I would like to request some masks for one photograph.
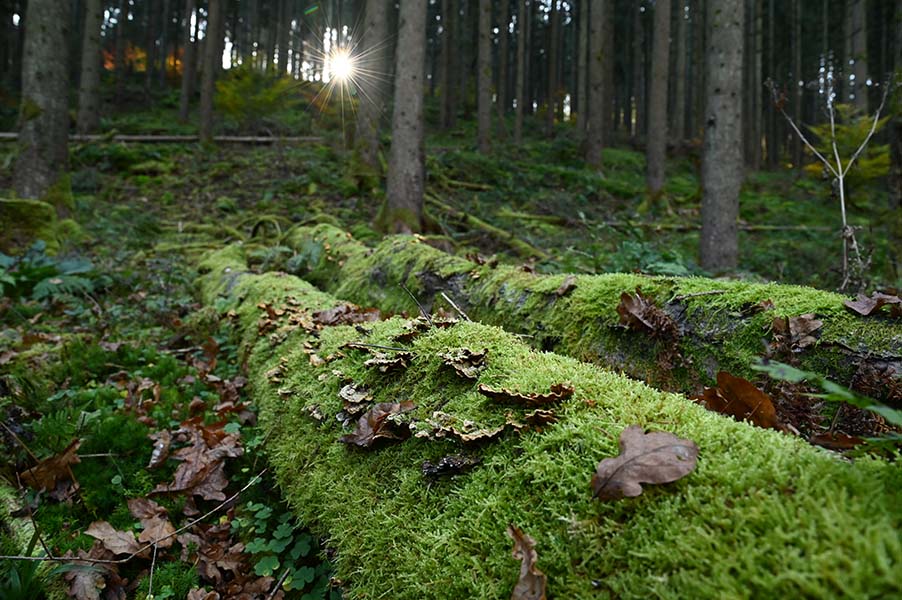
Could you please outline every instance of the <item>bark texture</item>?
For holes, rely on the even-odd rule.
[[[185,25],[183,42],[184,48],[180,100],[179,117],[182,122],[187,122],[190,109],[190,105],[194,90],[194,80],[196,76],[196,59],[197,45],[195,33],[192,29],[192,17],[196,9],[196,0],[185,0]]]
[[[739,208],[739,193],[743,179],[742,133],[743,23],[745,13],[742,0],[723,0],[708,3],[708,26],[706,68],[706,115],[702,171],[702,229],[700,243],[701,265],[711,272],[725,272],[736,268],[738,264],[738,246],[737,223]]]
[[[202,143],[213,143],[214,114],[213,107],[214,101],[216,76],[221,65],[222,56],[220,48],[220,41],[217,36],[221,36],[222,0],[209,0],[208,9],[207,33],[204,46],[204,66],[202,75],[200,109],[200,124],[199,135]]]
[[[862,111],[868,111],[868,88],[866,84],[868,76],[867,29],[867,0],[847,0],[846,31],[846,63],[847,67],[846,86],[846,101]]]
[[[546,56],[547,64],[547,90],[545,122],[545,135],[548,139],[553,137],[557,103],[559,90],[558,39],[560,34],[561,20],[558,0],[552,0],[549,16],[550,26]]]
[[[678,145],[682,144],[686,137],[686,84],[688,77],[686,68],[687,46],[686,42],[687,38],[687,27],[685,10],[686,0],[673,0],[674,4],[676,28],[674,39],[675,65],[675,72],[672,79],[674,90],[674,113],[671,120],[670,138]]]
[[[588,86],[587,77],[588,73],[587,65],[589,42],[590,1],[582,0],[577,5],[579,11],[578,20],[578,36],[576,48],[577,55],[576,60],[577,81],[576,100],[577,111],[576,120],[577,134],[581,140],[585,137],[589,108],[587,98]]]
[[[528,21],[529,9],[528,0],[519,0],[516,25],[517,37],[515,93],[516,99],[514,133],[515,144],[521,144],[523,137],[523,122],[526,98],[526,82],[525,78],[526,64],[526,45],[528,30]]]
[[[387,195],[385,209],[381,219],[384,227],[393,232],[418,232],[422,226],[425,168],[424,141],[424,88],[423,77],[425,65],[426,37],[425,33],[427,8],[425,0],[401,0],[399,16],[399,29],[395,76],[394,101],[392,124],[392,141],[387,182]]]
[[[598,170],[603,167],[602,150],[604,146],[605,114],[603,110],[604,102],[605,61],[606,63],[604,34],[605,28],[605,4],[612,0],[599,0],[593,3],[590,10],[589,39],[588,80],[589,85],[588,100],[588,126],[586,150],[586,159],[589,165]]]
[[[479,152],[488,153],[492,147],[490,142],[491,134],[492,86],[492,22],[491,18],[492,8],[490,0],[479,0],[478,33],[479,34],[477,68],[477,84],[478,96],[477,100],[478,142]]]
[[[355,66],[359,71],[359,76],[355,77],[355,82],[358,86],[359,103],[355,142],[361,159],[364,163],[375,169],[379,167],[380,132],[382,117],[385,110],[385,86],[381,75],[388,70],[388,24],[390,5],[386,0],[367,0],[365,10],[365,23],[360,45],[359,58]]]
[[[87,0],[85,7],[85,17],[83,31],[78,111],[77,116],[77,131],[81,134],[95,133],[100,127],[100,111],[101,53],[101,30],[103,22],[103,8],[101,0]]]
[[[671,0],[657,0],[654,9],[654,21],[651,77],[649,95],[649,128],[654,134],[649,136],[646,147],[647,167],[646,181],[649,192],[653,195],[659,194],[664,185],[665,177],[666,151],[668,137],[665,133],[667,129],[668,79],[670,56],[669,48],[670,42]]]
[[[56,0],[30,0],[25,18],[25,37],[22,62],[22,93],[19,116],[19,153],[14,166],[13,183],[17,195],[22,198],[41,198],[55,185],[68,166],[68,132],[69,126],[68,103],[68,35],[70,23],[70,3]]]

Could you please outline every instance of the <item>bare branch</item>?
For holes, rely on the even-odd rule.
[[[784,108],[777,101],[776,89],[772,81],[768,83],[774,100],[774,104],[778,109],[780,113],[786,120],[800,139],[805,145],[828,169],[835,177],[839,177],[839,173],[835,170],[833,166],[814,146],[806,137],[790,116],[786,113]]]
[[[853,155],[847,165],[843,173],[845,175],[866,147],[875,133],[878,125],[881,113],[884,108],[892,86],[891,82],[888,82],[885,87],[883,97],[880,105],[877,109],[869,132],[865,139]]]

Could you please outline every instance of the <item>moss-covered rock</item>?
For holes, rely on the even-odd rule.
[[[654,390],[641,383],[560,355],[538,352],[499,328],[466,322],[444,329],[430,329],[412,341],[410,367],[387,374],[366,366],[367,350],[345,346],[352,341],[395,347],[407,321],[398,317],[370,325],[310,327],[310,312],[333,307],[339,302],[293,276],[249,273],[239,245],[209,255],[202,264],[201,290],[204,301],[234,316],[269,446],[269,455],[279,481],[297,516],[321,533],[336,553],[337,574],[353,598],[509,598],[519,570],[504,530],[513,522],[537,540],[538,567],[548,575],[550,598],[748,598],[752,597],[873,598],[902,596],[902,539],[902,468],[872,458],[848,462],[795,438],[743,424],[707,411],[683,397]],[[463,448],[455,441],[416,436],[374,451],[361,451],[339,441],[351,429],[336,418],[344,407],[337,392],[350,381],[366,387],[375,402],[412,401],[417,408],[404,416],[416,432],[427,432],[438,410],[460,427],[493,427],[523,416],[519,408],[501,407],[476,391],[477,383],[538,393],[563,381],[571,382],[575,392],[556,409],[558,421],[538,431],[508,432],[498,440],[478,448]],[[701,451],[697,470],[674,484],[648,488],[639,498],[612,502],[593,501],[589,482],[599,460],[617,454],[617,437],[631,423],[695,440]],[[422,475],[423,462],[461,451],[482,461],[465,474],[431,482]],[[489,352],[478,381],[459,379],[438,354],[460,347]],[[612,287],[634,283],[627,275],[607,280]],[[605,305],[594,308],[599,319],[609,318]]]
[[[794,317],[813,312],[823,323],[817,344],[792,354],[804,368],[819,372],[848,385],[861,365],[893,366],[902,373],[902,324],[887,319],[858,317],[843,307],[844,296],[807,287],[698,278],[658,277],[635,274],[580,275],[572,279],[572,289],[563,294],[558,291],[570,275],[537,275],[516,267],[481,265],[436,249],[414,236],[388,237],[374,248],[366,248],[344,231],[325,225],[291,230],[286,243],[299,253],[292,263],[295,273],[339,297],[394,312],[415,311],[417,307],[398,284],[405,284],[427,308],[444,301],[437,295],[444,290],[471,318],[529,336],[532,345],[603,365],[666,389],[693,393],[713,382],[719,369],[752,379],[751,365],[765,352],[765,344],[774,340],[770,327],[775,317]],[[680,330],[679,341],[654,339],[640,332],[628,331],[621,326],[617,309],[622,293],[633,293],[638,287],[672,317]],[[680,360],[673,362],[675,346]]]

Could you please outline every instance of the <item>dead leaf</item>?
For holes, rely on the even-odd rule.
[[[341,437],[342,442],[355,445],[362,448],[370,448],[381,440],[404,440],[410,435],[410,428],[405,424],[399,424],[392,418],[415,409],[414,403],[409,401],[400,403],[378,403],[358,419],[356,430],[352,433]]]
[[[375,308],[362,308],[354,304],[346,303],[330,309],[314,312],[312,316],[314,324],[329,326],[370,322],[379,321],[381,318],[381,312]]]
[[[619,439],[620,453],[616,458],[606,458],[599,463],[596,473],[592,478],[593,496],[603,500],[612,500],[640,495],[643,490],[641,484],[661,484],[676,481],[687,475],[695,469],[699,450],[697,445],[690,440],[679,438],[671,433],[665,432],[646,433],[640,425],[632,425],[623,430]]]
[[[199,496],[208,500],[225,500],[223,491],[228,484],[224,469],[224,459],[240,457],[244,453],[239,444],[239,437],[235,434],[228,434],[222,429],[224,423],[205,426],[200,421],[201,417],[196,417],[183,423],[176,435],[187,436],[191,441],[191,445],[180,449],[172,454],[172,458],[182,461],[173,475],[173,482],[156,486],[150,494],[169,493],[185,493]]]
[[[732,416],[739,421],[748,421],[761,428],[767,428],[780,429],[775,407],[770,397],[747,380],[733,376],[726,372],[722,371],[717,374],[717,388],[705,388],[703,394],[695,399],[701,400],[709,410]]]
[[[169,456],[170,447],[172,438],[170,430],[160,430],[147,436],[154,441],[152,454],[148,466],[150,470],[161,466],[165,463]]]
[[[551,386],[549,393],[544,394],[534,393],[524,394],[520,392],[506,389],[495,390],[484,384],[479,384],[478,391],[485,396],[495,401],[505,403],[511,403],[532,408],[557,403],[572,396],[575,390],[570,383],[559,383]]]
[[[395,352],[392,356],[386,353],[376,352],[374,357],[364,362],[364,366],[371,367],[376,367],[382,373],[386,373],[395,370],[406,369],[409,365],[409,361],[413,359],[413,354],[409,352]]]
[[[839,451],[852,449],[866,442],[861,438],[841,433],[835,433],[823,432],[825,433],[815,434],[808,438],[809,443],[829,449]]]
[[[175,540],[172,536],[176,529],[167,517],[168,511],[157,503],[147,498],[128,499],[128,506],[131,514],[140,520],[143,530],[138,537],[138,541],[144,544],[151,543],[157,543],[157,548],[167,548],[173,545]]]
[[[576,276],[571,274],[566,277],[562,283],[557,289],[554,293],[556,296],[561,297],[565,296],[572,292],[577,286],[577,281]]]
[[[547,424],[555,423],[557,419],[555,412],[551,410],[538,409],[526,414],[523,418],[526,423],[534,427],[540,427]]]
[[[535,548],[536,543],[534,539],[524,533],[512,523],[507,526],[507,532],[514,542],[512,553],[513,558],[521,561],[520,574],[511,596],[511,600],[546,600],[547,576],[535,566],[538,558]]]
[[[194,588],[188,592],[186,600],[220,600],[220,594],[215,591],[207,591],[203,589],[198,588]]]
[[[844,305],[854,312],[862,316],[870,316],[876,313],[885,305],[891,305],[891,316],[896,317],[902,316],[902,298],[897,293],[896,295],[876,291],[869,297],[859,293],[855,301],[845,301]]]
[[[55,491],[59,483],[71,482],[66,488],[64,496],[68,497],[69,492],[73,492],[78,488],[71,471],[71,465],[81,462],[76,453],[82,441],[75,439],[63,451],[58,454],[40,461],[36,466],[22,472],[19,476],[21,482],[36,490]]]
[[[104,547],[115,555],[133,555],[140,551],[141,546],[135,538],[134,534],[130,532],[119,531],[113,528],[111,524],[105,521],[94,521],[84,532],[84,534],[100,540]]]
[[[774,340],[778,345],[788,349],[793,352],[798,352],[817,343],[818,337],[814,334],[822,327],[823,322],[816,319],[813,312],[796,317],[786,318],[779,317],[774,319],[772,323],[772,329],[774,333]]]
[[[104,575],[106,571],[103,567],[87,564],[74,563],[68,565],[63,577],[69,584],[68,595],[76,600],[100,600],[102,591],[107,587]],[[83,550],[78,550],[78,558],[90,558],[89,554]]]
[[[443,359],[445,365],[452,367],[459,376],[469,379],[477,379],[479,374],[485,367],[485,360],[488,352],[487,348],[477,353],[467,348],[456,348],[443,353],[439,353],[438,356]]]
[[[622,293],[620,303],[617,307],[621,325],[633,330],[643,332],[655,338],[676,341],[679,337],[679,330],[673,319],[655,304],[653,298],[643,295],[638,287],[634,295],[626,292]]]

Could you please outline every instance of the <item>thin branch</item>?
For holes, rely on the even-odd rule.
[[[429,313],[425,309],[413,293],[402,283],[399,283],[400,286],[413,300],[415,302],[421,313],[428,322],[430,327],[434,327],[434,324]]]
[[[872,125],[868,134],[862,143],[853,155],[847,165],[843,173],[845,175],[864,150],[875,133],[878,125],[881,113],[885,106],[886,101],[891,89],[892,85],[889,81],[885,87],[884,94],[879,107],[877,108]]]
[[[472,321],[465,312],[444,292],[441,292],[441,296],[450,304],[455,311],[459,314],[467,321]]]
[[[771,81],[770,86],[775,105],[778,109],[780,113],[786,120],[804,144],[830,171],[835,177],[839,177],[839,173],[835,170],[833,166],[814,146],[806,137],[794,121],[785,111],[783,107],[777,100],[776,89]]]

